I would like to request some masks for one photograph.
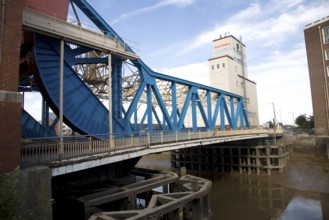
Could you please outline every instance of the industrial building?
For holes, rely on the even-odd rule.
[[[329,16],[326,17],[320,20],[314,22],[305,26],[304,31],[305,40],[308,63],[311,91],[314,117],[315,135],[329,135],[329,110],[328,97],[329,91],[328,87],[329,67]]]
[[[208,60],[209,66],[210,86],[237,94],[243,97],[245,101],[245,107],[248,115],[248,119],[251,127],[258,127],[259,125],[258,104],[256,83],[248,79],[248,75],[246,61],[246,48],[244,44],[239,40],[233,36],[229,34],[225,34],[224,36],[221,36],[217,39],[213,40],[213,47],[214,57]]]

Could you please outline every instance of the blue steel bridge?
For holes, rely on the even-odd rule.
[[[146,65],[134,51],[110,26],[94,9],[86,0],[72,0],[71,5],[78,21],[74,23],[41,13],[27,5],[23,13],[23,26],[25,39],[22,52],[26,61],[20,67],[20,91],[39,91],[43,96],[42,123],[37,122],[26,110],[22,109],[22,167],[38,164],[48,164],[54,168],[53,175],[58,175],[118,161],[157,152],[228,141],[268,137],[267,131],[251,131],[242,96],[186,80],[170,76],[156,72]],[[64,136],[61,129],[58,137],[54,129],[59,122],[61,128],[65,122],[77,135]],[[93,29],[81,26],[79,18],[81,14],[89,19],[94,25]],[[96,154],[105,160],[98,163],[87,157]],[[49,108],[58,116],[53,122],[49,121]],[[72,163],[82,164],[90,161],[84,166],[77,168]],[[114,159],[114,152],[121,156]],[[65,164],[71,164],[69,169]]]

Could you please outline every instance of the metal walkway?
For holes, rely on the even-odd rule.
[[[52,175],[56,176],[87,169],[103,165],[117,162],[150,154],[187,148],[235,141],[265,138],[271,135],[268,130],[243,130],[239,131],[215,131],[193,132],[154,133],[151,137],[148,133],[140,134],[132,133],[125,136],[119,135],[111,140],[105,139],[101,140],[93,138],[89,136],[82,136],[79,138],[68,138],[64,143],[64,152],[60,152],[60,145],[58,139],[45,139],[27,141],[22,143],[21,167],[23,167],[43,164],[49,166],[52,170]]]

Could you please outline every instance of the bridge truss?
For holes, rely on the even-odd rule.
[[[112,123],[112,133],[124,133],[139,132],[145,130],[152,132],[156,130],[169,131],[178,131],[187,130],[196,131],[201,129],[212,130],[228,128],[232,130],[250,128],[244,104],[243,97],[238,95],[193,82],[159,73],[152,70],[139,58],[131,47],[117,34],[86,0],[71,0],[72,7],[76,7],[98,28],[97,32],[101,34],[104,39],[111,42],[100,47],[94,38],[96,43],[84,41],[68,36],[64,36],[64,105],[63,113],[65,123],[81,134],[100,134],[109,133],[109,123]],[[44,28],[38,29],[25,22],[25,29],[35,32],[34,58],[36,69],[33,73],[37,79],[38,85],[45,99],[54,112],[58,115],[60,104],[59,96],[60,90],[58,73],[60,68],[60,42],[65,32],[58,31],[54,33],[46,32]],[[108,102],[109,99],[111,103],[106,108],[103,103]],[[51,23],[58,25],[56,19],[52,19]],[[68,24],[77,30],[78,25]],[[110,115],[107,108],[111,108]],[[108,88],[111,82],[110,93]],[[47,25],[51,22],[47,21]]]

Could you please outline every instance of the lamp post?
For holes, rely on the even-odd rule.
[[[111,92],[112,86],[112,68],[111,66],[112,62],[111,58],[111,54],[109,51],[108,56],[108,95],[109,101],[108,105],[109,111],[109,137],[110,149],[114,149],[114,144],[112,134],[113,136],[112,118],[112,90]]]
[[[276,117],[275,106],[274,102],[268,104],[272,104],[274,116],[273,121],[274,135],[274,144],[276,144]]]

